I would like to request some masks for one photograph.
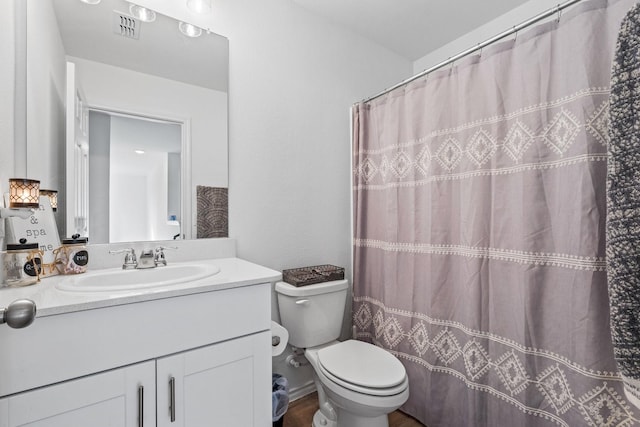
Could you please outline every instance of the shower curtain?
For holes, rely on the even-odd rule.
[[[640,414],[625,398],[613,355],[610,331],[605,256],[605,233],[609,90],[612,57],[620,22],[635,0],[585,0],[555,19],[522,32],[475,55],[378,98],[353,106],[354,182],[354,285],[353,318],[356,337],[389,350],[403,362],[409,375],[411,397],[403,409],[430,427],[609,426],[640,425]]]

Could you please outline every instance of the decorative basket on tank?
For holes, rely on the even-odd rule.
[[[284,270],[283,271],[283,280],[288,283],[297,287],[331,281],[344,279],[344,268],[331,265],[319,265],[317,266],[313,266]]]

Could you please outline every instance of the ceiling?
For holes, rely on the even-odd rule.
[[[98,6],[89,6],[79,1],[63,0],[52,0],[66,51],[68,55],[130,68],[134,70],[219,90],[226,91],[228,75],[228,40],[212,33],[196,39],[185,38],[177,30],[177,21],[160,14],[153,24],[140,23],[140,37],[136,40],[127,39],[113,33],[114,10],[127,13],[129,4],[126,0],[103,0]],[[530,0],[290,0],[312,13],[362,36],[409,60],[414,61]],[[154,4],[157,11],[160,4],[177,6],[176,0],[137,0],[138,4]],[[179,16],[178,11],[172,11],[172,16]]]
[[[337,24],[343,26],[412,61],[416,60],[463,35],[528,1],[529,0],[292,0],[300,6]]]
[[[96,5],[88,5],[77,0],[52,0],[53,5],[60,33],[67,55],[130,69],[136,71],[220,91],[226,92],[228,84],[228,39],[212,33],[203,32],[202,36],[197,38],[189,38],[179,32],[177,20],[158,14],[155,22],[149,23],[137,21],[138,39],[124,37],[114,31],[114,21],[118,22],[119,15],[113,11],[129,15],[129,2],[122,0],[104,0]],[[28,0],[39,2],[43,0]]]

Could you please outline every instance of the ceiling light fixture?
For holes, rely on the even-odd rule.
[[[146,151],[139,149],[137,149],[133,151],[137,154],[144,154],[145,152]]]
[[[92,5],[96,5],[100,3],[102,1],[100,0],[80,0],[81,2]]]
[[[156,12],[152,10],[132,3],[129,8],[131,15],[143,22],[152,22],[156,20]]]
[[[193,12],[199,14],[207,14],[211,12],[211,0],[187,0],[187,7]]]
[[[183,22],[179,22],[179,29],[185,36],[192,37],[192,38],[199,37],[202,33],[202,29],[191,24]]]

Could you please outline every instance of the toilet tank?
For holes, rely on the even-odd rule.
[[[283,282],[276,283],[275,290],[277,294],[281,324],[289,331],[289,344],[299,348],[308,348],[318,346],[336,340],[340,335],[343,321],[348,285],[348,280],[334,281],[299,287]]]

